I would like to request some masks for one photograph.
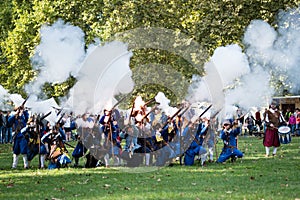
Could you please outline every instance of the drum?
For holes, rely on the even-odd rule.
[[[291,129],[287,126],[281,126],[278,130],[280,143],[283,144],[287,144],[291,142],[291,133],[290,135]]]

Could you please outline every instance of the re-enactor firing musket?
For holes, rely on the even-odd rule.
[[[178,130],[180,131],[179,136],[179,142],[180,148],[179,157],[180,165],[182,165],[183,149],[183,140],[182,136],[181,123],[181,118],[186,111],[190,108],[190,105],[187,105],[189,106],[185,106],[187,107],[181,111],[178,115],[179,120],[178,127],[179,125]]]
[[[19,107],[16,107],[18,108],[14,111],[16,111],[16,115],[14,116],[18,117],[19,114],[23,109],[24,111],[25,105],[30,96],[28,96],[22,103]]]
[[[60,124],[63,117],[64,117],[65,113],[62,113],[59,119],[58,121],[57,119],[56,126],[59,130],[60,125],[58,124]],[[75,147],[67,142],[65,141],[64,140],[64,144],[70,147],[75,149]],[[62,110],[64,109],[60,109],[60,110],[59,114]],[[59,115],[58,113],[57,116]]]
[[[212,106],[212,104],[211,104],[199,115],[198,119],[202,119],[201,118]],[[191,136],[192,136],[194,141],[199,145],[200,145],[200,143],[197,139],[192,133]],[[197,120],[193,123],[194,124]]]
[[[160,132],[162,132],[171,121],[172,123],[173,118],[177,116],[178,116],[178,115],[184,108],[184,107],[182,104],[177,111],[170,117],[168,119],[165,123],[161,128]],[[169,145],[168,141],[166,141],[162,138],[161,137],[163,136],[158,136],[162,139],[158,140],[158,138],[155,139],[159,142],[162,142],[161,145],[164,146],[166,145],[167,146],[173,151],[175,152],[174,148]]]
[[[51,113],[51,111],[49,112],[43,116],[41,118],[38,114],[36,121],[36,130],[39,144],[38,145],[39,151],[38,149],[38,154],[39,168],[41,168],[41,156],[40,151],[41,145],[40,128],[41,130],[40,126],[42,125],[42,120],[49,116]]]
[[[216,155],[216,159],[218,156],[217,145],[217,141],[216,136],[214,136],[214,146]],[[218,111],[214,113],[215,114],[210,117],[211,120],[215,120],[216,116],[219,114],[222,109],[219,109]],[[210,123],[210,129],[212,130],[209,130],[214,132],[214,135],[216,131],[215,132],[215,127],[213,123],[215,123],[215,121],[214,121]]]
[[[65,113],[62,113],[59,119],[57,120],[56,121],[55,125],[52,130],[51,138],[52,142],[49,155],[48,158],[52,160],[52,161],[56,163],[56,159],[57,159],[59,155],[66,153],[68,153],[68,151],[65,145],[66,143],[62,138],[61,131],[60,133],[61,124],[60,124],[63,117]],[[74,148],[73,145],[72,147]]]
[[[142,122],[151,112],[156,109],[157,105],[147,114],[146,113],[146,107],[147,105],[152,103],[155,102],[155,98],[153,98],[149,100],[145,103],[139,106],[141,107],[137,108],[136,109],[136,105],[135,105],[137,98],[136,98],[133,103],[132,106],[131,111],[129,117],[128,124],[131,124],[131,118],[134,117],[135,119],[135,123],[140,122]],[[147,116],[145,116],[146,114]]]
[[[173,119],[175,117],[183,110],[184,106],[182,106],[168,119],[162,127],[163,130]]]
[[[128,97],[126,96],[125,96],[122,98],[115,104],[114,105],[110,110],[109,112],[109,116],[107,122],[105,123],[108,123],[109,128],[109,132],[107,142],[107,144],[110,140],[111,142],[111,147],[113,148],[112,130],[112,115],[115,108],[123,101]],[[114,158],[114,153],[112,149],[112,155]]]
[[[142,121],[148,117],[150,113],[151,113],[158,107],[159,103],[158,103],[145,115],[144,115],[141,121]]]
[[[114,105],[108,112],[109,112],[109,116],[107,120],[107,124],[108,122],[110,127],[109,128],[110,132],[109,137],[109,140],[112,136],[111,127],[112,129],[111,125],[112,115],[116,107],[123,101],[128,97],[126,96],[125,96],[122,98],[116,103]]]

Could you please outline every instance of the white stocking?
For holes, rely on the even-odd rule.
[[[23,154],[23,156],[24,168],[28,168],[29,166],[27,155],[28,154]]]
[[[110,166],[109,165],[109,154],[106,154],[104,157],[104,159],[106,167]]]
[[[145,156],[145,165],[148,166],[149,166],[150,160],[150,153],[146,153]]]
[[[13,161],[12,168],[16,168],[18,163],[18,158],[19,156],[15,154],[13,154]]]
[[[266,155],[268,156],[270,152],[270,147],[265,147],[266,151]]]
[[[39,167],[43,168],[46,166],[44,166],[45,160],[45,155],[40,155],[40,160],[41,164],[40,162],[41,166]]]
[[[200,155],[201,159],[201,165],[203,165],[206,160],[207,156],[207,153],[203,154]]]

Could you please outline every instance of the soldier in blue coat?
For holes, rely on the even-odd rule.
[[[29,116],[29,112],[22,107],[20,107],[16,109],[15,113],[9,116],[8,119],[8,123],[12,126],[14,131],[13,140],[13,161],[12,168],[14,169],[17,167],[19,154],[20,155],[21,153],[23,155],[24,167],[26,169],[29,167],[28,162],[27,156],[28,146],[28,142],[29,138],[26,135],[26,126]]]
[[[232,125],[229,121],[225,121],[223,124],[223,128],[220,133],[220,138],[223,140],[224,146],[220,155],[217,161],[217,163],[222,163],[226,161],[227,159],[231,158],[236,159],[238,156],[238,158],[242,158],[243,157],[243,153],[239,150],[237,148],[237,142],[236,137],[241,133],[241,129],[237,121],[234,121]]]
[[[120,130],[116,120],[114,116],[111,111],[105,109],[104,111],[104,115],[100,118],[99,123],[104,134],[105,138],[104,144],[103,145],[105,149],[109,151],[109,153],[104,156],[105,163],[106,167],[109,167],[109,159],[111,156],[114,160],[114,165],[118,166],[120,164],[120,160],[119,155],[121,148],[119,133]]]
[[[195,134],[194,139],[188,149],[186,150],[184,158],[184,164],[187,165],[193,165],[194,163],[194,159],[196,155],[200,155],[201,159],[201,165],[203,165],[205,161],[206,157],[207,156],[205,156],[207,152],[205,148],[202,146],[205,135],[207,131],[207,128],[209,124],[209,122],[205,117],[199,124],[197,130]]]
[[[65,138],[66,138],[64,133],[57,124],[53,126],[50,126],[49,130],[50,131],[43,135],[42,139],[41,137],[41,141],[45,146],[45,147],[49,153],[48,156],[49,161],[48,169],[53,169],[57,168],[66,167],[71,163],[71,161],[68,155],[68,152],[64,144]]]

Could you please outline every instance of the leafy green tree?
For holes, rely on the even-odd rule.
[[[92,41],[96,36],[95,32],[91,31],[94,24],[99,22],[98,18],[101,12],[100,8],[101,4],[100,1],[82,1],[60,0],[54,1],[50,0],[38,1],[40,0],[28,1],[21,1],[13,0],[11,4],[7,4],[7,8],[12,7],[11,13],[7,16],[3,16],[11,23],[14,28],[6,31],[7,38],[3,32],[4,41],[1,44],[2,57],[5,62],[1,63],[1,74],[0,83],[11,92],[16,92],[24,95],[24,85],[30,81],[32,81],[38,72],[33,70],[31,65],[30,58],[33,56],[35,47],[39,44],[40,38],[39,31],[42,25],[54,23],[58,18],[61,18],[68,22],[81,28],[86,33],[86,41]],[[68,90],[74,83],[74,79],[70,77],[70,79],[60,85],[55,84],[50,87],[45,86],[44,89],[55,88],[52,90],[44,92],[50,96],[62,96],[66,94]]]
[[[157,0],[153,1],[141,0],[139,1],[106,1],[103,10],[103,14],[104,26],[100,29],[104,30],[100,37],[106,39],[110,38],[115,39],[115,34],[137,28],[162,27],[184,34],[197,42],[205,53],[200,53],[203,57],[192,60],[195,63],[186,62],[184,59],[177,56],[172,53],[150,48],[138,49],[133,48],[142,42],[133,37],[126,40],[134,50],[134,55],[131,61],[131,66],[133,69],[137,66],[147,63],[155,63],[168,64],[176,70],[181,71],[183,76],[187,79],[190,79],[192,75],[197,73],[203,76],[203,72],[200,68],[194,69],[193,64],[200,64],[203,68],[203,64],[209,57],[217,47],[235,43],[243,47],[242,40],[245,29],[253,19],[262,19],[275,26],[276,19],[276,15],[280,9],[284,9],[297,6],[300,2],[296,0],[289,1],[285,0],[274,1],[270,0],[215,0],[207,1],[199,0],[187,1],[165,0],[166,1]],[[153,86],[144,85],[143,87],[137,88],[135,92],[144,94],[150,91],[156,92],[161,89],[173,100],[181,100],[179,99],[174,99],[170,92],[165,89],[158,86],[156,90],[153,90]],[[183,85],[181,81],[177,80],[176,84],[181,92],[182,98],[186,90],[186,85]],[[173,41],[173,47],[180,45],[180,39]],[[153,77],[154,81],[159,79],[159,76]],[[160,40],[154,37],[149,39],[150,44],[152,39]],[[147,36],[143,38],[147,41]],[[144,80],[135,80],[137,82]]]
[[[75,0],[4,0],[0,6],[1,26],[0,36],[1,40],[0,59],[0,84],[11,92],[17,92],[25,95],[23,89],[25,84],[34,79],[38,72],[33,70],[30,61],[35,48],[39,44],[40,36],[39,31],[42,25],[54,23],[59,18],[81,28],[85,34],[86,45],[90,45],[97,36],[102,41],[107,41],[115,39],[121,33],[139,28],[161,27],[174,31],[173,47],[184,46],[187,42],[180,36],[185,35],[200,45],[202,52],[200,57],[192,57],[200,52],[196,52],[190,55],[192,62],[187,61],[187,57],[181,57],[176,53],[162,49],[148,48],[135,48],[139,42],[133,38],[122,36],[118,38],[128,42],[134,53],[130,65],[133,70],[139,66],[151,63],[156,63],[169,66],[176,71],[180,72],[186,81],[173,82],[178,85],[178,91],[181,91],[180,96],[184,96],[189,81],[194,73],[203,74],[203,64],[217,47],[233,43],[242,44],[242,37],[245,29],[253,19],[262,19],[273,25],[276,24],[276,15],[280,9],[285,9],[299,5],[299,0],[280,0],[276,1],[268,0],[193,0],[189,1],[175,0],[138,0],[91,0],[87,1]],[[74,84],[75,80],[71,77],[63,84],[46,84],[44,90],[47,95],[56,97],[65,95],[70,87]],[[152,96],[162,89],[159,85],[143,85],[142,80],[136,84],[139,85],[133,93],[146,95],[151,90]],[[173,101],[181,101],[167,88],[162,88]],[[154,81],[159,77],[153,76]]]

